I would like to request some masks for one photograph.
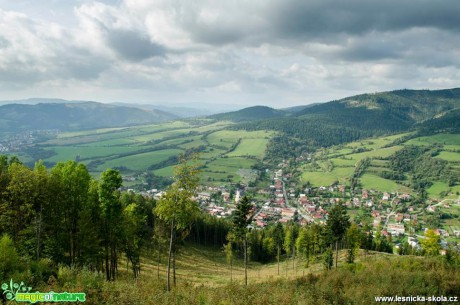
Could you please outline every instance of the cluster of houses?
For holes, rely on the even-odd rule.
[[[405,213],[394,213],[395,209],[401,204],[411,200],[411,195],[406,193],[401,194],[397,193],[381,192],[364,189],[353,193],[344,185],[338,185],[315,187],[307,187],[301,190],[295,189],[295,185],[288,185],[289,174],[286,173],[282,163],[279,169],[272,173],[272,184],[255,192],[266,200],[264,201],[254,202],[252,214],[254,228],[263,228],[272,223],[284,223],[295,221],[302,225],[313,222],[324,224],[327,220],[329,207],[340,202],[349,208],[354,209],[364,208],[370,212],[374,231],[379,230],[383,236],[391,236],[395,237],[409,235],[415,232],[407,230],[419,221],[417,213],[421,211],[413,206],[408,206]],[[201,208],[207,213],[219,218],[231,217],[239,201],[246,191],[244,184],[238,189],[231,190],[224,186],[216,187],[212,186],[202,187],[196,198],[200,203]],[[452,234],[442,229],[436,229],[435,233],[443,237],[453,236],[460,237],[460,230],[454,230]],[[165,193],[156,189],[145,191],[145,195],[158,199]],[[409,236],[408,242],[414,248],[420,248],[417,238]],[[431,205],[427,207],[427,212],[434,212],[437,206]]]
[[[36,130],[26,131],[19,133],[7,136],[0,138],[0,153],[7,152],[20,151],[24,147],[33,144],[39,136],[58,135],[59,131],[55,129],[48,130]]]

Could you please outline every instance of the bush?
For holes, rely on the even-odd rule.
[[[24,268],[13,242],[13,240],[5,233],[0,240],[0,280],[5,281],[9,280],[14,274],[23,270]]]

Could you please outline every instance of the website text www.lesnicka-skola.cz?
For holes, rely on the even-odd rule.
[[[414,296],[413,295],[407,296],[400,296],[397,295],[393,296],[376,296],[375,299],[376,302],[459,302],[458,296],[422,296],[418,295]]]

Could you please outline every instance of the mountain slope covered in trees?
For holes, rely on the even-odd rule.
[[[153,123],[159,123],[178,118],[176,116],[162,111],[155,110],[149,111],[131,107],[110,105],[93,102],[70,102],[68,103],[40,103],[35,105],[19,104],[9,104],[0,106],[0,131],[5,132],[16,132],[24,130],[45,129],[76,130],[126,126]]]
[[[370,94],[363,94],[305,108],[287,117],[270,118],[261,120],[241,122],[235,128],[250,130],[273,130],[282,132],[278,137],[273,138],[272,143],[269,147],[268,156],[274,158],[285,158],[297,156],[305,151],[310,151],[323,147],[349,142],[368,137],[400,132],[424,126],[419,124],[431,124],[429,128],[446,124],[452,129],[459,119],[460,97],[460,89],[452,89],[432,91],[426,90],[402,90]]]
[[[248,121],[257,120],[277,118],[285,116],[288,114],[286,111],[274,109],[270,107],[264,106],[253,106],[236,111],[232,112],[217,114],[209,117],[218,120],[228,120],[236,122]]]

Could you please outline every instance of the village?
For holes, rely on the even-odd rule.
[[[47,129],[45,130],[31,130],[13,134],[9,134],[0,136],[0,153],[15,152],[23,150],[26,147],[31,145],[35,143],[40,139],[40,141],[44,137],[56,136],[60,131],[56,129]]]
[[[420,249],[420,241],[428,227],[434,229],[435,233],[441,237],[441,244],[443,248],[447,248],[447,242],[453,242],[460,246],[460,228],[445,226],[439,221],[440,211],[448,211],[453,207],[452,212],[455,218],[460,206],[460,199],[454,200],[444,200],[440,202],[429,200],[425,208],[415,200],[411,194],[405,193],[393,193],[362,189],[353,191],[347,186],[339,184],[328,186],[298,188],[296,183],[290,181],[292,175],[283,168],[270,171],[269,182],[263,187],[252,187],[242,184],[234,184],[230,186],[201,186],[196,199],[203,211],[217,218],[231,218],[236,206],[242,197],[247,194],[252,198],[253,207],[252,216],[253,221],[251,227],[256,230],[272,224],[295,222],[302,226],[311,223],[325,224],[328,216],[328,210],[335,204],[344,204],[351,219],[358,223],[367,224],[371,227],[374,235],[378,233],[392,240],[397,250],[403,241],[408,242],[412,248]],[[156,188],[141,193],[159,200],[165,192]]]

